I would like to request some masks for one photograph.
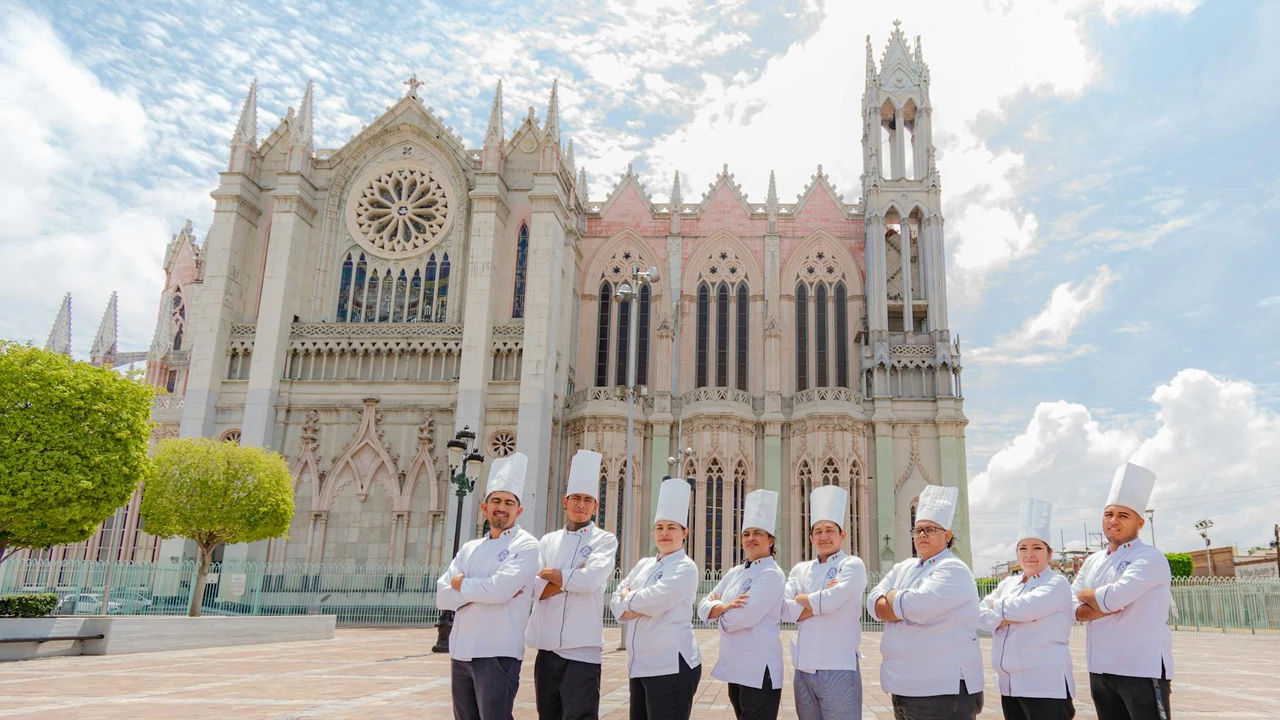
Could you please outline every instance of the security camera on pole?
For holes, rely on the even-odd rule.
[[[1211,520],[1206,519],[1197,523],[1195,526],[1199,531],[1201,536],[1205,541],[1207,565],[1211,581],[1215,576],[1210,547],[1212,542],[1208,536],[1208,532],[1214,525]]]

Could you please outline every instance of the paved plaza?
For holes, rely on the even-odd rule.
[[[414,629],[340,629],[335,640],[103,657],[69,657],[0,664],[0,718],[51,718],[83,720],[178,718],[189,720],[220,718],[285,720],[307,718],[374,718],[381,720],[450,718],[448,657],[429,653],[435,631]],[[1175,718],[1280,718],[1280,636],[1176,633],[1175,651],[1179,665],[1173,697]],[[719,647],[715,631],[699,630],[698,635],[704,657],[704,673],[694,713],[694,718],[732,718],[725,685],[708,677]],[[609,652],[604,658],[602,717],[617,720],[628,716],[625,652]],[[889,699],[878,687],[879,634],[864,635],[864,718],[890,718]],[[526,660],[515,717],[535,719],[531,653]],[[1079,687],[1087,689],[1081,636],[1072,639]],[[988,683],[986,717],[1000,717],[998,695]],[[795,718],[789,681],[784,688],[782,718]],[[1095,718],[1090,703],[1077,702],[1078,718]]]

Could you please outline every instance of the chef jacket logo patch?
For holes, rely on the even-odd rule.
[[[752,585],[752,579],[748,579],[743,582],[741,589],[742,592],[746,592],[749,591]]]
[[[496,559],[500,562],[504,562],[509,555],[509,551],[504,550],[499,553]]]
[[[1117,572],[1123,573],[1127,567],[1132,563],[1126,560],[1120,563],[1117,567]]]
[[[653,578],[655,581],[658,580],[662,579],[663,575],[663,571],[659,570],[657,573]]]
[[[834,566],[827,571],[826,577],[827,579],[831,579],[835,578],[838,572],[838,568]]]
[[[588,558],[592,550],[591,546],[586,546],[579,551],[580,556],[584,558]]]

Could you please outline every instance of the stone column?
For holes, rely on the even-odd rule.
[[[568,215],[568,192],[558,172],[534,174],[534,189],[528,194],[533,206],[529,245],[527,297],[523,340],[523,362],[521,376],[517,428],[517,446],[529,459],[521,524],[536,536],[542,535],[542,489],[546,487],[551,455],[551,419],[555,412],[554,404],[560,330],[559,288]]]
[[[499,174],[481,174],[476,176],[476,188],[469,193],[472,204],[470,235],[466,242],[467,261],[459,270],[467,277],[465,300],[460,317],[463,324],[462,352],[454,424],[455,432],[467,426],[481,438],[485,437],[483,419],[488,384],[492,370],[492,327],[501,310],[493,301],[499,279],[494,276],[495,254],[501,250],[510,211],[507,201],[507,186]],[[473,491],[463,502],[460,544],[474,537],[478,498]],[[446,504],[444,557],[452,551],[457,512],[456,498],[450,490]],[[455,255],[460,255],[464,244],[460,241],[455,244]],[[529,301],[535,297],[526,289],[526,316]]]
[[[876,541],[874,545],[878,556],[879,541],[886,535],[890,536],[889,547],[896,547],[894,542],[896,511],[896,496],[895,483],[893,423],[876,421],[874,426],[876,453],[876,485],[877,503],[874,528]],[[887,571],[892,567],[892,563],[881,562],[880,571]]]
[[[900,237],[903,281],[903,308],[904,332],[908,334],[914,332],[913,308],[912,303],[912,269],[910,256],[911,252],[911,229],[910,216],[900,217],[900,227],[901,233]]]
[[[277,440],[275,411],[281,378],[288,355],[289,337],[293,320],[299,309],[302,268],[315,215],[315,188],[307,177],[300,173],[283,173],[278,176],[278,188],[270,194],[273,201],[271,229],[263,272],[263,281],[241,433],[241,444],[248,446],[272,448]]]
[[[884,218],[879,215],[874,215],[866,219],[866,238],[867,276],[866,291],[869,329],[875,339],[877,331],[887,331],[887,290],[885,268],[885,227]]]

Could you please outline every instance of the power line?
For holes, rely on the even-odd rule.
[[[1273,491],[1280,490],[1280,485],[1267,485],[1249,488],[1245,488],[1198,495],[1188,495],[1170,499],[1180,501],[1220,496],[1259,491]],[[971,512],[970,516],[981,515],[1016,515],[1019,511],[1011,510],[1009,511],[997,511]],[[1100,509],[1097,505],[1059,508],[1055,506],[1054,511],[1096,510]],[[1163,511],[1197,506],[1201,503],[1195,503],[1188,506],[1156,508]],[[1248,498],[1229,498],[1220,502],[1229,502]],[[1268,493],[1264,492],[1260,494],[1266,496]]]

